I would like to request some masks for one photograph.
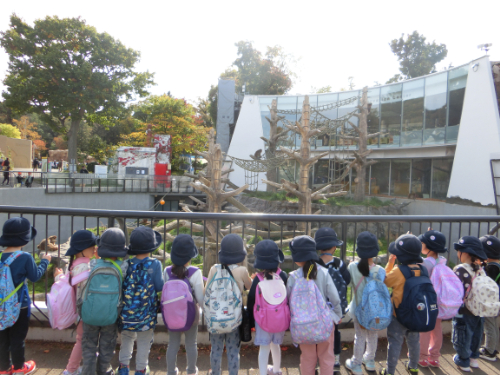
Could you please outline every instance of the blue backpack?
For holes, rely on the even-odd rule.
[[[334,258],[334,260],[325,265],[328,267],[328,272],[332,279],[335,285],[339,295],[342,312],[343,316],[345,313],[348,305],[347,298],[347,285],[340,271],[343,264],[342,260],[338,259],[339,258]]]
[[[422,275],[415,276],[416,269],[412,269],[407,265],[400,265],[398,266],[405,278],[404,292],[402,301],[398,308],[395,309],[397,320],[410,331],[419,332],[428,332],[433,330],[435,326],[439,311],[437,301],[437,295],[429,278],[427,269],[418,263],[418,266]]]
[[[145,331],[154,328],[157,322],[158,299],[151,274],[153,262],[157,260],[149,258],[141,262],[133,264],[129,259],[129,269],[126,277],[123,283],[123,308],[120,314],[119,325],[122,330],[133,331]]]
[[[361,303],[356,307],[355,314],[358,323],[366,329],[376,331],[385,329],[390,323],[392,319],[392,305],[390,295],[387,287],[378,276],[378,272],[376,272],[374,276],[368,276],[368,282],[363,290],[362,299]]]
[[[78,303],[79,314],[84,323],[94,326],[106,326],[116,323],[122,306],[122,282],[123,276],[120,266],[109,258],[97,260],[96,264],[92,270],[82,294],[82,296]]]
[[[22,287],[24,283],[20,283],[16,288],[14,285],[10,269],[10,265],[24,252],[21,251],[16,251],[11,254],[6,261],[0,263],[0,330],[4,330],[14,325],[19,317],[21,305],[21,301],[19,301],[17,291]]]

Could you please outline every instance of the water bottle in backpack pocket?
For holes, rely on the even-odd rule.
[[[487,276],[483,269],[477,271],[467,291],[465,299],[465,305],[473,315],[481,317],[497,317],[500,309],[500,303],[498,298],[499,294],[499,287],[494,280]]]
[[[418,266],[420,270],[420,276],[415,276],[416,269],[412,269],[407,265],[398,265],[399,269],[405,278],[403,298],[398,308],[395,309],[397,320],[410,331],[419,332],[428,332],[434,329],[439,312],[437,304],[437,296],[433,286],[428,276],[427,269],[421,265],[411,265]]]
[[[290,311],[286,295],[286,288],[283,281],[279,275],[282,271],[278,268],[277,272],[273,274],[273,280],[264,279],[261,273],[256,274],[260,281],[257,285],[255,298],[254,313],[254,319],[265,332],[276,333],[285,331],[289,328],[290,322]]]
[[[217,263],[216,268],[216,273],[206,286],[203,306],[205,321],[209,332],[215,334],[228,333],[239,327],[242,321],[242,297],[241,292],[228,266],[223,266]]]
[[[437,317],[440,319],[450,319],[455,317],[463,303],[464,291],[463,285],[458,277],[446,264],[446,258],[439,258],[437,263],[432,270],[432,273],[430,279],[434,287],[436,293],[439,312]],[[434,258],[427,258],[433,263]]]
[[[147,258],[145,260],[135,263],[128,260],[129,268],[127,275],[123,283],[123,307],[120,313],[119,320],[119,325],[122,330],[133,331],[145,331],[154,328],[157,321],[158,299],[152,276],[153,263],[158,260]]]
[[[47,294],[47,304],[49,321],[52,328],[62,330],[67,328],[76,322],[78,316],[76,308],[76,297],[74,289],[70,284],[69,275],[61,275],[58,280],[52,285],[50,293]]]
[[[96,265],[92,270],[82,294],[81,299],[78,303],[79,309],[79,314],[84,323],[94,326],[105,326],[113,324],[117,322],[122,306],[122,272],[119,266],[115,262],[110,260],[98,259]]]
[[[332,279],[335,285],[339,295],[342,312],[343,316],[346,312],[348,304],[347,299],[347,285],[340,271],[343,263],[340,259],[334,257],[334,260],[326,265],[328,268],[328,272]]]
[[[164,323],[168,330],[176,332],[189,330],[192,326],[195,320],[196,314],[196,304],[194,300],[191,285],[189,280],[194,273],[198,271],[198,267],[189,267],[185,278],[180,281],[171,271],[173,266],[169,266],[166,270],[168,276],[168,280],[164,285],[162,290],[161,307],[162,315]]]
[[[290,311],[291,317],[290,328],[293,344],[316,344],[324,342],[328,340],[334,327],[334,320],[333,312],[328,305],[314,281],[296,275],[300,271],[295,271],[289,275],[295,278],[295,284],[291,292],[290,305]]]
[[[392,305],[390,295],[387,287],[378,276],[378,271],[372,276],[368,276],[368,282],[363,289],[362,300],[360,304],[356,307],[355,314],[357,320],[360,325],[366,329],[376,331],[386,329],[392,320]]]
[[[13,326],[19,317],[22,301],[19,301],[17,292],[22,287],[24,283],[20,283],[16,288],[14,285],[10,269],[10,265],[24,252],[20,251],[14,251],[4,262],[0,262],[0,330],[3,330],[12,326]]]

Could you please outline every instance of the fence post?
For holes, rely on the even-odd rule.
[[[346,258],[346,254],[347,238],[347,224],[344,222],[342,222],[341,225],[341,229],[342,237],[341,237],[344,241],[342,245],[341,246],[341,258],[345,263]]]

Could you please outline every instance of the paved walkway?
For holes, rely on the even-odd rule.
[[[26,346],[26,358],[35,360],[37,364],[37,369],[34,375],[60,375],[64,370],[73,345],[64,343],[28,342]],[[453,363],[452,358],[454,354],[449,336],[445,336],[440,368],[421,369],[420,373],[427,375],[449,375],[462,374]],[[239,375],[259,375],[258,366],[258,347],[251,345],[244,345],[241,350],[241,358]],[[283,375],[300,375],[299,364],[300,349],[293,347],[284,347],[282,353],[282,367]],[[166,374],[165,351],[166,347],[154,345],[150,355],[150,366],[152,375],[162,375]],[[207,346],[199,346],[198,367],[201,375],[207,375],[210,365],[209,354],[211,349]],[[492,362],[480,360],[480,369],[473,369],[473,374],[500,374],[500,361]],[[380,339],[376,359],[378,372],[385,364],[387,341],[384,339]],[[182,371],[182,375],[185,375],[186,356],[182,348],[178,356],[178,366]],[[345,344],[341,356],[342,363],[352,355],[352,344]],[[397,374],[408,374],[403,366],[404,357],[403,353],[406,353],[407,347],[403,345],[401,359],[397,368]],[[114,367],[118,366],[118,354],[116,353],[112,363]],[[222,375],[228,375],[226,363],[224,359]],[[349,375],[348,371],[342,366],[341,375]],[[134,369],[134,359],[132,359],[131,368]],[[373,374],[365,371],[366,375]]]

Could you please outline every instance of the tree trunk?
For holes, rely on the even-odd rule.
[[[362,202],[364,200],[365,196],[365,192],[366,170],[366,166],[362,165],[364,166],[359,166],[355,167],[357,174],[357,178],[356,176],[357,181],[355,189],[354,200],[354,201],[358,202]]]
[[[68,162],[71,163],[72,159],[74,159],[76,164],[78,164],[77,157],[77,139],[79,128],[81,123],[81,119],[72,119],[71,123],[70,128],[67,134],[68,136]]]
[[[357,202],[362,202],[365,198],[366,165],[367,161],[366,157],[368,138],[367,120],[368,112],[368,108],[367,91],[366,86],[363,90],[362,95],[360,106],[359,117],[359,124],[358,122],[359,131],[358,152],[361,157],[362,161],[356,165],[357,177],[357,182],[355,190],[354,200]]]

